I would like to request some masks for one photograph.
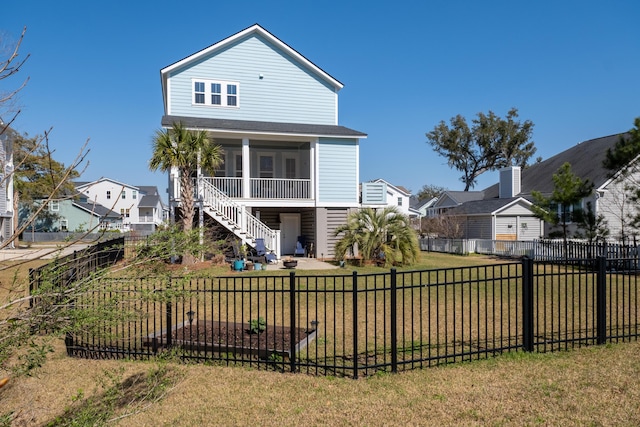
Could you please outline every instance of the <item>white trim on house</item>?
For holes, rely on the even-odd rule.
[[[228,108],[235,109],[240,108],[240,82],[219,80],[207,78],[194,78],[191,79],[192,101],[192,107],[215,108]],[[220,85],[220,92],[216,94],[220,96],[220,103],[216,104],[212,103],[212,97],[214,94],[211,90],[212,83]],[[228,86],[236,86],[236,93],[231,96],[235,96],[236,101],[234,105],[228,105],[228,95]],[[203,91],[196,91],[195,83],[203,83]],[[197,102],[196,95],[201,93],[203,96],[203,102]]]

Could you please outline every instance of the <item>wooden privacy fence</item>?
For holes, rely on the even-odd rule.
[[[95,358],[149,358],[165,351],[173,351],[179,358],[228,365],[244,365],[281,371],[360,378],[381,371],[395,372],[461,361],[480,359],[511,351],[553,351],[587,345],[637,340],[640,332],[638,270],[617,270],[614,265],[630,265],[627,259],[608,260],[601,257],[570,264],[536,262],[528,258],[518,262],[480,266],[412,271],[391,271],[377,274],[303,275],[292,272],[288,275],[242,275],[202,278],[168,278],[104,279],[76,299],[75,306],[89,311],[108,306],[116,309],[112,317],[86,325],[68,336],[66,342],[68,355]]]

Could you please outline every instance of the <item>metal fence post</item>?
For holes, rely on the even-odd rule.
[[[533,272],[533,260],[526,256],[522,260],[522,282],[523,286],[522,295],[523,310],[522,308],[523,317],[522,321],[523,327],[523,349],[528,352],[533,352],[534,348],[534,305]]]
[[[391,347],[391,368],[393,373],[398,373],[397,336],[397,272],[395,268],[391,268],[390,282],[391,286],[390,305],[390,325]]]
[[[169,348],[172,346],[172,310],[171,301],[167,299],[166,306],[166,316],[165,320],[166,322],[166,347]]]
[[[297,343],[296,324],[296,313],[295,276],[295,272],[291,271],[289,278],[290,320],[290,326],[291,330],[290,337],[290,371],[295,373],[296,357],[296,347]]]
[[[607,336],[606,335],[607,323],[606,308],[607,304],[606,297],[606,263],[607,261],[605,257],[600,256],[596,259],[597,261],[596,297],[596,317],[597,339],[597,344],[601,345],[606,343]]]
[[[354,379],[358,379],[358,300],[357,296],[358,294],[358,282],[357,271],[353,271],[352,276],[352,297],[353,319],[352,323],[353,331],[353,375]]]

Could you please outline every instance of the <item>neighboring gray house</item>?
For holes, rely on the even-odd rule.
[[[616,143],[624,134],[617,134],[582,142],[544,161],[532,165],[521,171],[519,167],[506,168],[500,171],[499,182],[485,189],[466,196],[467,200],[463,201],[460,192],[446,192],[434,207],[464,220],[465,238],[476,238],[502,240],[531,240],[548,236],[551,228],[532,215],[530,207],[533,201],[532,192],[537,190],[548,197],[554,190],[553,176],[565,162],[570,163],[574,174],[582,179],[587,179],[594,184],[594,193],[571,209],[586,209],[586,202],[591,202],[596,215],[601,214],[607,219],[611,239],[619,239],[623,224],[622,217],[638,209],[625,198],[624,183],[610,178],[611,172],[602,166],[608,149],[612,149]],[[576,231],[576,226],[571,223],[571,232]]]
[[[451,209],[470,201],[481,200],[485,197],[483,191],[451,191],[449,190],[444,192],[438,197],[437,201],[430,206],[427,210],[427,217],[434,217],[442,215]]]

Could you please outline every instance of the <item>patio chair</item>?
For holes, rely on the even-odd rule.
[[[263,238],[256,238],[256,243],[255,247],[252,251],[252,255],[247,258],[251,260],[252,261],[256,261],[260,262],[261,261],[265,261],[266,249],[265,243]]]
[[[294,256],[306,256],[306,237],[304,236],[298,236],[296,246],[296,248],[294,252]]]

